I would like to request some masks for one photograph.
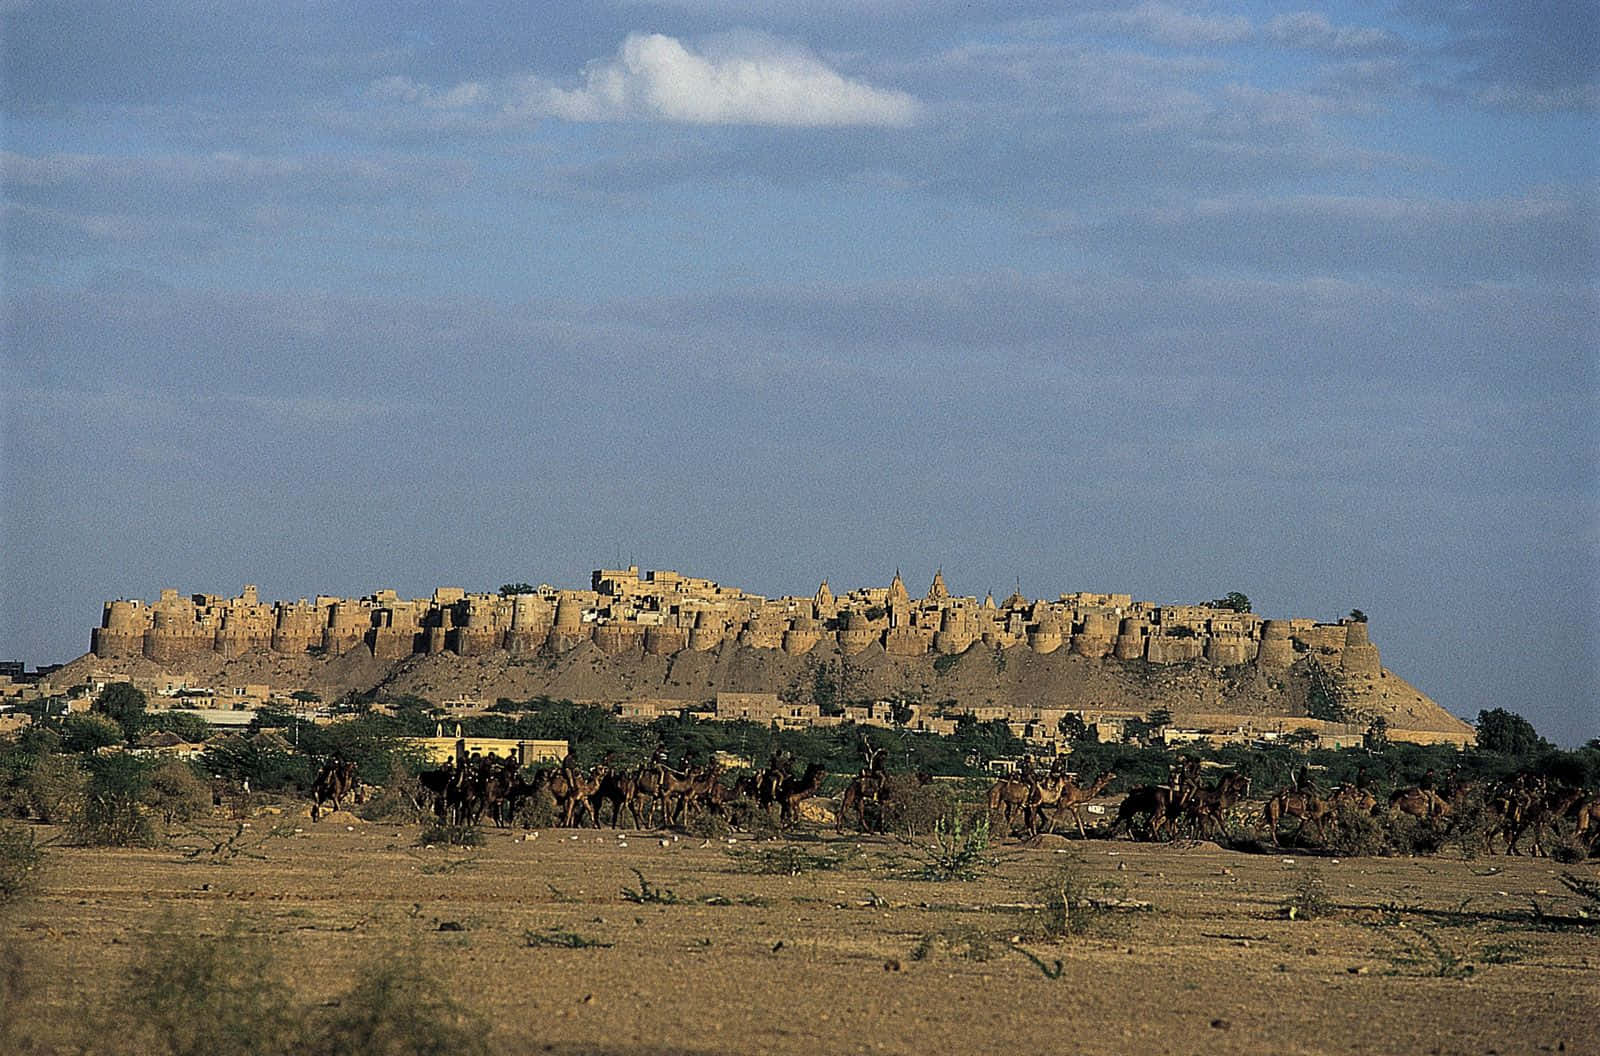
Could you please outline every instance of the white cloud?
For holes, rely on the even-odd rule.
[[[868,85],[840,74],[807,51],[783,48],[764,38],[729,38],[721,50],[696,53],[675,38],[660,34],[629,34],[614,57],[587,63],[577,85],[569,89],[532,74],[491,83],[467,82],[442,90],[400,77],[386,77],[368,86],[368,98],[414,106],[437,114],[484,115],[495,125],[551,116],[572,122],[621,122],[625,120],[656,120],[694,125],[903,126],[917,121],[919,104],[909,94]]]
[[[919,105],[909,93],[877,88],[841,75],[808,52],[744,38],[716,53],[697,53],[669,35],[634,33],[625,38],[615,57],[587,64],[576,87],[566,89],[537,76],[513,78],[492,86],[468,82],[442,92],[395,76],[373,84],[369,95],[438,110],[457,111],[495,107],[504,116],[551,117],[580,122],[646,119],[697,124],[734,124],[810,127],[839,126],[906,126],[917,120]]]

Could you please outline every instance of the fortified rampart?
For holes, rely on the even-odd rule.
[[[100,658],[142,657],[168,665],[213,652],[232,659],[252,652],[340,655],[363,648],[382,661],[450,652],[461,656],[561,654],[589,641],[603,653],[663,656],[716,650],[725,643],[801,656],[828,641],[846,658],[876,647],[894,657],[954,656],[977,644],[996,649],[1024,646],[1036,653],[1165,665],[1202,661],[1222,668],[1250,664],[1269,671],[1286,669],[1307,654],[1348,680],[1375,679],[1383,672],[1365,622],[1264,619],[1254,614],[1206,605],[1164,605],[1121,594],[1071,593],[1047,601],[1014,594],[1003,601],[950,594],[940,572],[924,596],[913,599],[897,571],[888,588],[867,587],[836,596],[824,580],[814,595],[770,598],[670,571],[595,570],[588,590],[541,587],[508,596],[440,587],[429,598],[403,599],[390,589],[356,599],[333,597],[262,603],[254,585],[234,597],[163,590],[157,601],[108,601],[90,648]]]

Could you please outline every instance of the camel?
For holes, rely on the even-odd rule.
[[[1389,798],[1388,809],[1390,815],[1395,816],[1402,813],[1431,823],[1449,815],[1451,808],[1449,803],[1432,790],[1414,786],[1396,790]]]
[[[448,793],[454,780],[454,765],[447,762],[443,767],[419,772],[417,776],[417,793],[412,800],[420,811],[425,804],[441,820],[445,817]]]
[[[576,826],[579,809],[587,811],[595,828],[600,828],[598,813],[591,808],[591,800],[608,770],[603,764],[597,767],[594,775],[586,776],[576,768],[562,767],[551,772],[545,784],[554,799],[560,824],[564,826]]]
[[[1014,817],[1019,809],[1026,812],[1028,802],[1033,793],[1034,782],[1002,777],[994,783],[989,790],[987,803],[990,814],[1002,809],[1008,829],[1012,826]]]
[[[602,806],[608,802],[611,806],[611,822],[613,829],[619,828],[620,814],[625,807],[629,812],[635,828],[644,828],[638,809],[640,795],[637,775],[620,771],[613,771],[604,775],[591,799],[591,808],[597,816]]]
[[[1530,827],[1533,831],[1533,857],[1544,857],[1543,839],[1545,827],[1571,810],[1584,796],[1583,790],[1548,786],[1543,779],[1537,779],[1515,801],[1513,810],[1508,814],[1502,831],[1507,840],[1507,854],[1521,856],[1517,843]]]
[[[1048,777],[1036,784],[1028,805],[1029,829],[1037,832],[1034,820],[1041,816],[1047,819],[1045,832],[1053,832],[1057,814],[1050,814],[1047,808],[1069,811],[1077,825],[1081,838],[1088,838],[1080,808],[1101,794],[1118,775],[1109,771],[1099,776],[1090,786],[1079,786],[1071,776],[1063,778]]]
[[[797,779],[792,777],[786,778],[777,792],[777,801],[780,807],[780,827],[793,824],[798,814],[799,803],[814,795],[820,787],[826,767],[820,763],[814,763],[808,766],[803,776]]]
[[[877,827],[869,823],[867,807],[870,803],[880,808],[875,812],[881,823],[881,807],[887,784],[886,774],[875,771],[866,771],[854,777],[842,795],[840,807],[837,817],[837,827],[842,830],[846,816],[854,814],[858,829],[865,832]]]
[[[1600,795],[1589,795],[1579,799],[1567,812],[1576,818],[1574,833],[1576,837],[1583,841],[1591,855],[1600,839]]]
[[[357,764],[332,757],[325,762],[314,779],[311,790],[312,798],[311,817],[313,821],[318,820],[323,802],[331,802],[335,812],[341,808],[343,798],[353,792],[356,782]]]
[[[1286,817],[1296,817],[1301,820],[1292,837],[1297,844],[1307,824],[1315,827],[1319,843],[1326,843],[1326,825],[1341,809],[1369,815],[1376,807],[1376,797],[1366,789],[1351,785],[1341,785],[1328,797],[1322,797],[1313,791],[1289,787],[1279,790],[1265,802],[1262,815],[1256,826],[1257,832],[1262,825],[1268,826],[1274,847],[1279,846],[1279,828],[1281,820]]]
[[[1158,839],[1164,829],[1170,830],[1173,824],[1174,806],[1172,788],[1164,785],[1146,785],[1133,788],[1122,801],[1111,829],[1112,836],[1125,828],[1130,828],[1134,819],[1141,815],[1150,815],[1150,839]]]
[[[1250,780],[1246,775],[1235,771],[1225,775],[1212,787],[1196,789],[1185,806],[1185,813],[1197,823],[1201,837],[1206,838],[1209,826],[1214,826],[1215,835],[1227,836],[1226,812],[1249,793]]]
[[[1278,790],[1264,804],[1262,815],[1256,826],[1257,830],[1264,825],[1268,828],[1274,847],[1279,846],[1279,824],[1284,817],[1298,817],[1300,822],[1293,835],[1293,840],[1298,844],[1301,835],[1308,824],[1315,826],[1319,843],[1326,843],[1326,821],[1334,814],[1333,802],[1312,792],[1291,787]]]

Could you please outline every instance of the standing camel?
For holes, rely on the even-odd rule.
[[[1029,803],[1030,818],[1046,817],[1045,832],[1053,832],[1055,821],[1062,809],[1071,813],[1082,838],[1088,838],[1080,808],[1101,794],[1118,777],[1114,772],[1108,771],[1100,775],[1090,786],[1079,786],[1071,775],[1060,779],[1058,785],[1049,778],[1038,783]],[[1036,830],[1036,822],[1030,821],[1030,829]]]

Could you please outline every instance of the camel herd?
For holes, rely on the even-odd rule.
[[[736,810],[758,809],[782,829],[797,823],[802,802],[819,794],[826,770],[814,763],[798,774],[786,753],[775,754],[764,769],[727,778],[715,764],[674,769],[659,750],[639,766],[616,765],[610,758],[586,771],[569,758],[559,766],[524,772],[516,760],[473,756],[418,774],[414,802],[445,822],[476,826],[486,817],[496,826],[510,825],[524,799],[547,796],[559,825],[600,827],[608,812],[611,827],[620,828],[625,818],[635,828],[682,827],[702,813],[735,821]],[[1411,819],[1439,834],[1460,823],[1481,832],[1485,851],[1520,855],[1526,837],[1535,856],[1545,855],[1548,835],[1569,820],[1576,839],[1592,854],[1600,840],[1600,795],[1526,772],[1488,786],[1458,780],[1438,788],[1431,770],[1419,784],[1395,790],[1384,802],[1361,782],[1321,792],[1303,767],[1292,783],[1271,792],[1262,802],[1251,832],[1278,846],[1286,823],[1297,823],[1289,837],[1297,846],[1309,839],[1325,845],[1335,824],[1359,818]],[[1161,840],[1185,835],[1205,839],[1230,838],[1229,823],[1250,795],[1250,778],[1232,770],[1206,782],[1199,761],[1191,758],[1174,765],[1165,783],[1140,785],[1128,791],[1099,835]],[[1089,836],[1082,808],[1103,794],[1117,776],[1109,771],[1086,783],[1064,770],[1061,758],[1043,773],[1027,758],[1017,774],[992,782],[985,804],[1004,832],[1025,836],[1053,833],[1064,815],[1071,818],[1081,839]],[[927,775],[890,775],[883,750],[867,748],[865,764],[837,799],[837,827],[852,823],[861,831],[883,831],[890,808],[933,780]],[[322,766],[313,785],[313,820],[327,803],[338,809],[343,799],[357,794],[354,765],[333,758]]]
[[[819,792],[826,768],[814,763],[799,775],[793,773],[787,756],[775,756],[765,771],[725,782],[716,763],[679,770],[667,765],[664,752],[658,750],[648,761],[633,768],[616,766],[609,759],[586,771],[569,758],[559,766],[535,770],[526,778],[517,760],[474,756],[419,773],[417,802],[441,820],[460,825],[479,825],[486,815],[496,827],[508,825],[526,798],[547,795],[554,807],[557,824],[570,827],[586,824],[598,828],[609,805],[611,827],[619,828],[625,812],[635,828],[685,825],[697,814],[727,815],[730,803],[747,798],[768,812],[777,805],[779,826],[791,825],[799,816],[799,804]]]
[[[1272,791],[1262,803],[1250,834],[1258,837],[1264,828],[1273,846],[1278,846],[1284,823],[1298,821],[1289,838],[1298,845],[1308,837],[1325,846],[1332,823],[1353,818],[1397,819],[1410,816],[1436,834],[1449,831],[1459,820],[1481,835],[1485,852],[1522,855],[1521,840],[1530,835],[1533,856],[1546,855],[1546,837],[1563,820],[1571,821],[1575,837],[1591,855],[1600,841],[1600,795],[1525,771],[1488,786],[1458,780],[1439,790],[1431,770],[1418,785],[1399,788],[1384,803],[1362,783],[1341,785],[1326,794],[1315,788],[1304,767],[1290,785]],[[1212,782],[1203,781],[1199,761],[1191,758],[1174,765],[1166,783],[1137,786],[1124,795],[1110,824],[1101,834],[1114,837],[1125,832],[1137,838],[1170,839],[1182,834],[1203,838],[1228,837],[1229,816],[1249,796],[1250,778],[1236,771],[1225,772]],[[1088,835],[1077,807],[1100,794],[1115,776],[1107,772],[1086,787],[1057,765],[1041,777],[1026,759],[1019,776],[999,779],[989,789],[987,806],[1010,827],[1020,823],[1023,836],[1052,831],[1060,809],[1072,810],[1080,837]],[[1479,812],[1468,820],[1469,804]]]

